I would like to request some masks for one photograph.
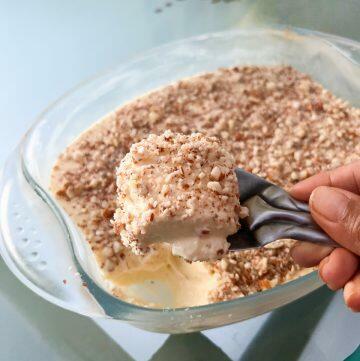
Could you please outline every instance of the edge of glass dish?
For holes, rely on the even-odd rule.
[[[66,237],[72,248],[71,233],[65,220],[62,215],[59,206],[52,199],[47,190],[43,189],[41,185],[34,179],[28,170],[23,156],[23,152],[26,146],[26,143],[36,128],[43,120],[48,112],[59,104],[71,94],[96,80],[104,76],[131,64],[162,49],[189,41],[198,41],[209,38],[223,36],[224,33],[228,34],[249,33],[253,29],[247,29],[243,30],[236,30],[202,35],[181,40],[160,46],[152,49],[137,56],[126,62],[100,73],[93,77],[80,83],[46,108],[39,116],[24,136],[20,144],[20,149],[23,174],[29,184],[48,206],[55,215],[60,223]],[[100,292],[100,296],[104,297],[118,309],[117,311],[124,316],[129,311],[135,311],[142,314],[153,314],[160,315],[169,312],[179,315],[190,310],[196,312],[211,310],[215,311],[236,305],[240,307],[242,303],[246,303],[254,299],[263,299],[275,294],[281,293],[284,288],[295,287],[303,283],[311,280],[315,281],[317,278],[316,270],[310,273],[294,280],[271,289],[247,296],[227,301],[193,307],[187,307],[172,309],[159,309],[143,307],[123,301],[113,296],[100,287],[87,275],[74,255],[74,260],[79,268],[85,281],[88,283],[89,288]],[[289,36],[315,36],[331,45],[353,62],[357,63],[350,55],[341,48],[336,46],[336,43],[355,49],[358,53],[360,47],[357,42],[347,39],[322,33],[303,29],[277,26],[269,28],[255,28],[257,32],[264,31],[278,32],[279,34],[284,35],[284,30],[288,32]],[[37,293],[39,293],[51,302],[58,304],[62,307],[81,313],[81,310],[71,308],[66,304],[60,304],[44,294],[44,291],[40,289],[35,285],[26,283],[27,286]],[[130,320],[133,318],[121,317],[121,319]],[[114,316],[107,314],[111,317],[118,318],[115,313]],[[320,287],[320,284],[315,287]]]

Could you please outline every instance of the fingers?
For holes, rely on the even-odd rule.
[[[358,255],[360,255],[360,197],[352,193],[334,188],[321,186],[315,189],[312,194],[310,200],[310,207],[311,213],[316,223],[333,239],[338,243],[349,250]]]
[[[360,194],[360,160],[352,163],[335,169],[330,171],[322,172],[307,179],[295,185],[290,191],[291,195],[300,200],[308,201],[310,196],[314,189],[320,186],[326,186],[343,189],[356,194]]]
[[[341,248],[332,249],[328,247],[302,242],[298,242],[298,244],[293,247],[292,254],[296,262],[305,267],[314,266],[317,260],[325,255],[319,266],[319,275],[329,288],[333,290],[344,288],[344,299],[347,306],[352,310],[356,312],[360,312],[360,281],[359,258],[351,252],[345,249]],[[301,263],[304,256],[305,263]],[[316,255],[311,254],[316,252]]]
[[[319,274],[323,281],[327,284],[329,288],[333,290],[337,290],[343,288],[348,281],[353,277],[356,272],[358,268],[359,262],[358,258],[352,253],[342,248],[337,248],[328,256],[321,261],[319,267]]]
[[[338,243],[347,249],[337,248],[332,251],[327,247],[302,243],[295,246],[292,251],[292,256],[297,263],[304,266],[312,266],[322,259],[319,266],[319,273],[324,282],[333,290],[344,288],[344,300],[348,307],[355,311],[360,312],[360,272],[359,265],[360,245],[360,160],[328,172],[323,172],[295,185],[291,191],[292,195],[300,200],[309,201],[311,213],[314,219],[325,232]]]
[[[354,277],[345,285],[344,290],[344,299],[347,306],[351,309],[356,312],[360,312],[360,271],[358,271]]]
[[[307,242],[297,242],[291,250],[291,255],[296,263],[303,267],[312,267],[318,265],[322,259],[329,255],[333,251],[333,247],[320,245]]]

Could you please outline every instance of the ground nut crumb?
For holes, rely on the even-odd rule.
[[[207,188],[215,192],[221,193],[222,189],[221,184],[219,182],[211,181],[207,183]]]
[[[239,217],[241,218],[245,218],[249,216],[249,209],[246,207],[241,207],[239,213]]]
[[[213,179],[217,181],[219,180],[221,175],[222,175],[222,173],[221,169],[217,166],[216,166],[211,170],[210,177]]]

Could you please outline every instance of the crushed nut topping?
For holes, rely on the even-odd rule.
[[[52,173],[52,190],[66,210],[76,221],[95,254],[101,267],[110,271],[128,258],[114,231],[109,219],[116,205],[115,169],[132,144],[146,138],[149,133],[160,134],[167,130],[185,134],[198,132],[221,139],[224,146],[233,156],[237,165],[288,189],[293,184],[322,170],[335,167],[360,158],[360,109],[352,107],[345,101],[339,99],[309,77],[288,66],[263,67],[245,66],[225,69],[183,80],[147,94],[124,105],[104,118],[84,133],[66,149],[60,157]],[[219,288],[209,297],[212,302],[241,296],[272,287],[298,275],[301,270],[291,259],[287,242],[277,248],[231,253],[220,261],[208,263],[209,269],[219,277]],[[102,249],[112,247],[113,255],[102,256]],[[211,182],[216,182],[217,173],[215,169]],[[199,173],[199,180],[207,175]],[[170,176],[168,181],[169,187],[173,182]],[[168,189],[164,186],[162,192],[167,193]]]

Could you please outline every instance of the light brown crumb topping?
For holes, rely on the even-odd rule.
[[[52,190],[69,214],[74,216],[96,255],[101,266],[109,272],[126,258],[126,254],[110,224],[116,205],[115,169],[132,144],[143,139],[150,133],[160,134],[169,129],[175,132],[187,134],[198,132],[221,139],[224,146],[234,157],[237,165],[288,189],[291,185],[322,170],[338,166],[360,158],[360,109],[352,107],[346,102],[336,97],[309,77],[288,66],[264,67],[247,66],[224,69],[178,82],[139,98],[119,108],[82,135],[61,155],[52,175]],[[209,263],[209,267],[219,276],[220,284],[216,294],[211,297],[212,301],[228,299],[272,287],[297,274],[299,267],[294,264],[289,254],[289,248],[286,243],[272,253],[265,250],[260,250],[232,253],[219,262]],[[255,267],[248,271],[248,264],[244,259],[264,266]]]
[[[275,242],[261,249],[252,250],[248,250],[240,252],[230,252],[227,257],[217,262],[212,265],[212,272],[218,274],[221,279],[221,286],[210,292],[209,299],[214,302],[233,299],[235,297],[242,297],[257,292],[272,288],[279,284],[286,282],[301,274],[299,267],[291,261],[290,253],[290,246],[295,241],[287,240]]]
[[[236,176],[234,171],[236,164],[233,157],[221,144],[217,137],[207,137],[199,133],[188,135],[173,133],[169,130],[158,136],[151,133],[146,139],[132,145],[129,151],[122,160],[117,170],[118,206],[114,218],[114,224],[115,232],[121,236],[122,243],[127,247],[131,247],[134,253],[141,254],[147,250],[149,244],[159,241],[172,242],[178,235],[185,239],[193,237],[193,242],[205,243],[210,234],[215,233],[223,238],[218,250],[214,249],[214,255],[210,255],[212,259],[217,258],[227,250],[226,236],[236,232],[239,227],[239,216],[241,210]],[[200,256],[195,259],[204,259]]]

